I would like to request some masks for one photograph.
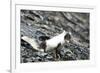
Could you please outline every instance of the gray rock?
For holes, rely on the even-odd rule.
[[[41,41],[39,39],[40,36],[45,36],[45,35],[50,37],[51,38],[55,36],[56,35],[60,34],[63,30],[68,31],[70,31],[72,34],[73,39],[77,40],[77,43],[72,43],[68,44],[66,43],[64,47],[59,49],[58,52],[58,57],[59,55],[58,61],[62,61],[75,60],[88,60],[90,58],[89,41],[89,13],[83,13],[67,12],[60,12],[46,11],[42,11],[26,10],[21,10],[21,35],[26,36],[33,38],[34,38],[38,41],[37,42],[41,43]],[[42,62],[55,61],[54,54],[51,52],[46,53],[40,52],[39,52],[32,50],[31,46],[28,47],[21,45],[21,63],[34,62]]]

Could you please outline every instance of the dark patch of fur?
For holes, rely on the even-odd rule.
[[[59,43],[55,49],[55,57],[56,59],[59,58],[58,53],[58,49],[61,45],[61,43]]]
[[[44,41],[50,39],[50,37],[46,36],[40,36],[39,39],[40,41]]]
[[[40,45],[40,48],[44,49],[44,52],[46,52],[46,46],[47,48],[46,43],[44,40]]]

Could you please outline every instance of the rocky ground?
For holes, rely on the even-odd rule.
[[[39,42],[39,36],[45,35],[50,37],[50,38],[55,36],[56,35],[60,34],[63,30],[67,31],[72,33],[72,36],[73,42],[69,44],[66,43],[63,48],[59,49],[58,56],[59,54],[59,59],[57,61],[61,61],[78,60],[89,60],[90,56],[89,51],[90,53],[89,42],[90,44],[89,35],[90,35],[89,32],[90,28],[89,30],[89,13],[84,13],[68,12],[62,12],[46,11],[42,11],[26,10],[21,10],[20,12],[21,22],[20,20],[21,24],[21,35],[24,35],[29,37],[34,38]],[[53,51],[45,53],[41,52],[35,51],[31,48],[27,48],[26,46],[22,46],[21,44],[21,63],[34,62],[41,62],[56,61],[52,52]]]

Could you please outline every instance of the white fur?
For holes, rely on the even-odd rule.
[[[33,48],[33,49],[43,52],[44,50],[43,49],[39,49],[39,47],[38,49],[39,45],[34,38],[30,38],[26,36],[23,36],[22,39],[29,43]]]
[[[57,47],[57,46],[59,43],[64,44],[65,43],[64,38],[64,36],[67,34],[65,33],[67,32],[63,31],[64,32],[48,40],[46,40],[46,44],[47,46],[46,51],[53,49],[56,47]]]

